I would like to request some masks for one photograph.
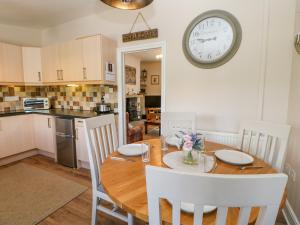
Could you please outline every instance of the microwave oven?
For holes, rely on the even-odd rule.
[[[50,108],[49,99],[47,98],[24,98],[23,101],[23,107],[25,111],[28,110],[39,110],[48,109]]]

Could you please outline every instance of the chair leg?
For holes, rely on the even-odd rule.
[[[98,197],[94,196],[93,195],[92,206],[92,214],[91,225],[97,225],[97,211]]]
[[[128,225],[134,225],[134,219],[133,215],[128,213]]]

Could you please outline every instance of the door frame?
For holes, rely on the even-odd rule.
[[[164,112],[166,105],[166,41],[159,41],[161,42],[156,42],[143,44],[134,46],[121,47],[117,49],[117,69],[118,91],[118,107],[119,119],[118,123],[119,131],[119,144],[120,146],[126,143],[127,136],[126,133],[126,110],[125,75],[125,54],[149,50],[153,49],[160,48],[163,56],[161,60],[161,111]]]

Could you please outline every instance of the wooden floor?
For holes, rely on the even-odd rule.
[[[38,155],[19,161],[25,163],[58,175],[65,178],[89,187],[89,189],[85,192],[73,200],[39,223],[39,225],[91,225],[91,184],[89,171],[84,169],[72,169],[56,164],[53,160],[46,157]],[[105,225],[125,225],[126,223],[106,215],[102,213],[98,213],[98,224]],[[135,225],[144,225],[145,223],[141,221],[136,219],[135,221]],[[282,217],[279,221],[282,222]]]

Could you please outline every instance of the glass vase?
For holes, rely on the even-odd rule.
[[[188,165],[198,165],[199,161],[199,151],[192,149],[183,148],[183,162]]]

